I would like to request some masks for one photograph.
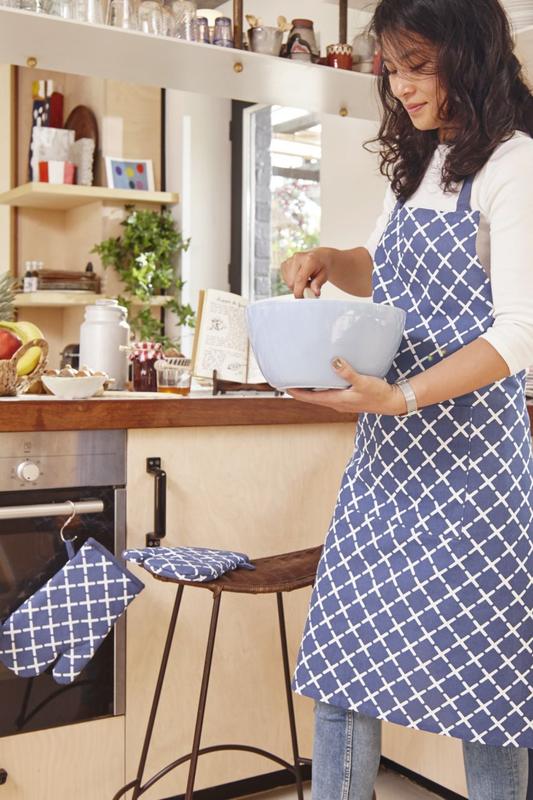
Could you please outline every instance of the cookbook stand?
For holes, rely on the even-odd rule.
[[[217,370],[213,370],[213,395],[230,393],[235,392],[250,391],[270,393],[274,392],[276,397],[284,394],[267,383],[251,384],[239,383],[231,381],[223,381],[217,378]]]

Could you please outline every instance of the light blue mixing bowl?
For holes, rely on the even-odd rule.
[[[252,349],[265,379],[274,387],[281,390],[292,388],[347,388],[348,384],[335,371],[331,363],[335,356],[347,360],[357,372],[368,376],[385,377],[398,350],[404,329],[406,315],[403,310],[392,306],[356,300],[316,299],[298,299],[290,298],[262,300],[251,304],[246,309],[247,325]]]

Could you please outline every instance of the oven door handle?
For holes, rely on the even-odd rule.
[[[22,519],[55,516],[69,516],[74,513],[76,515],[103,513],[104,509],[104,503],[100,500],[88,500],[71,503],[57,503],[16,506],[0,507],[0,520],[13,519]]]

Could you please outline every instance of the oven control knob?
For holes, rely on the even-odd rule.
[[[38,479],[40,472],[39,466],[34,462],[26,460],[18,465],[16,471],[18,477],[22,480],[29,483],[34,482]]]

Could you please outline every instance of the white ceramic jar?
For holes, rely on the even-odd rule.
[[[118,300],[106,299],[100,299],[85,309],[85,320],[80,329],[80,365],[84,364],[98,371],[105,372],[110,378],[114,378],[115,382],[112,387],[115,390],[124,390],[126,384],[128,368],[127,354],[119,348],[130,344],[130,327],[127,321],[127,310],[118,304]]]

